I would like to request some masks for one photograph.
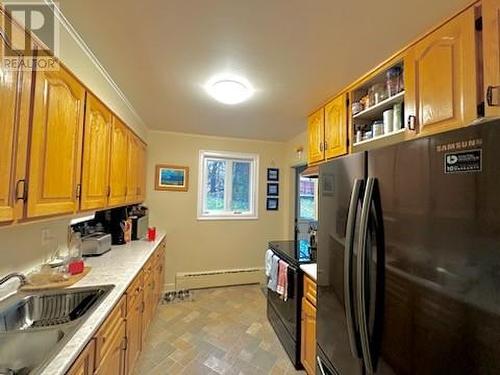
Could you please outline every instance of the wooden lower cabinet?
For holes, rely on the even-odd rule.
[[[315,304],[316,288],[316,283],[306,276],[304,278],[304,291],[308,290],[310,291],[314,286],[314,293],[305,293],[302,299],[301,322],[301,362],[304,368],[309,375],[312,375],[316,373],[316,308]],[[314,295],[314,300],[309,299],[307,296],[311,296]]]
[[[82,352],[77,359],[70,369],[67,374],[70,375],[92,375],[94,372],[95,350],[95,339],[92,339],[90,342]]]
[[[142,319],[145,305],[143,291],[144,287],[142,273],[141,273],[132,284],[127,291],[127,309],[126,328],[127,342],[126,365],[126,374],[132,374],[136,362],[142,349],[143,333]]]
[[[146,337],[149,325],[155,314],[162,288],[158,285],[163,285],[165,242],[162,242],[147,262],[141,271],[130,285],[124,295],[99,329],[94,337],[68,371],[66,375],[125,375],[132,374]]]

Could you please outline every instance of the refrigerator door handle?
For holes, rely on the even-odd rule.
[[[354,322],[355,316],[354,305],[352,300],[353,294],[352,279],[354,264],[353,266],[354,240],[355,240],[354,236],[357,212],[358,205],[363,185],[363,180],[355,179],[351,195],[346,228],[346,234],[344,258],[344,292],[345,310],[347,329],[349,342],[352,355],[356,358],[360,358],[359,348],[359,344],[356,338],[356,330]]]
[[[359,230],[357,268],[357,294],[358,316],[358,320],[362,353],[365,366],[368,374],[373,374],[374,371],[370,348],[369,334],[367,325],[366,296],[366,282],[367,282],[365,273],[366,253],[366,247],[368,231],[368,224],[373,196],[375,181],[374,177],[369,177],[367,180],[364,198],[362,206],[361,216]]]
[[[321,360],[319,356],[317,356],[316,360],[317,358],[318,367],[321,373],[321,375],[327,375],[323,367]]]

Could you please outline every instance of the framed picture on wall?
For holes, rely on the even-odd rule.
[[[267,200],[266,205],[266,209],[269,211],[277,211],[279,207],[279,199],[274,197],[268,197]]]
[[[267,186],[267,196],[275,197],[279,196],[279,184],[277,183],[268,183]]]
[[[172,165],[164,164],[156,165],[155,182],[155,190],[162,191],[188,191],[189,175],[189,167]]]
[[[277,168],[268,168],[267,171],[267,180],[270,181],[279,181],[279,169]]]

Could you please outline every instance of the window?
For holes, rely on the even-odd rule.
[[[299,218],[303,220],[317,221],[318,217],[317,212],[318,204],[317,200],[318,188],[318,179],[313,179],[300,176],[299,183]]]
[[[198,219],[257,219],[257,214],[258,155],[223,152],[200,151],[200,167],[198,199]]]

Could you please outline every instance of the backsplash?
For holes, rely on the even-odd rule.
[[[41,223],[23,224],[17,225],[13,227],[0,227],[0,252],[1,256],[0,269],[0,276],[16,271],[21,272],[25,272],[38,265],[45,260],[52,254],[58,244],[66,243],[68,230],[68,218],[51,221],[46,221]],[[45,231],[45,245],[42,245],[42,231]]]

